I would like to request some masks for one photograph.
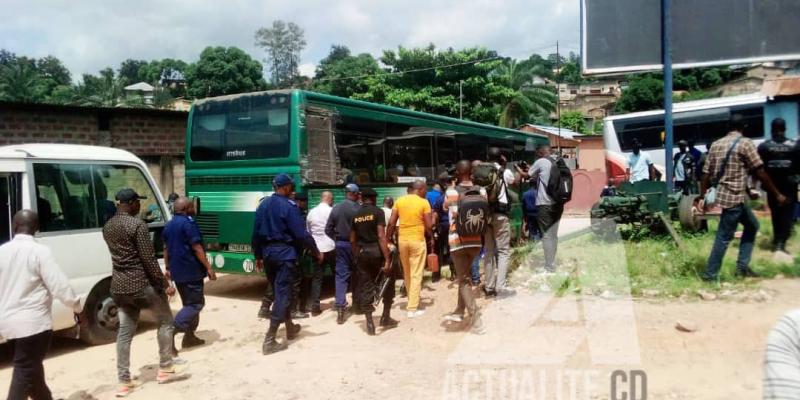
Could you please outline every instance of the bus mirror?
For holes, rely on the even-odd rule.
[[[199,197],[195,196],[192,197],[192,202],[194,207],[195,213],[195,215],[199,215],[201,212],[201,201]]]

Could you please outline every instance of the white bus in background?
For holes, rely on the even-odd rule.
[[[49,247],[76,294],[82,298],[89,325],[77,331],[73,312],[58,301],[53,302],[53,329],[73,337],[77,335],[88,344],[109,343],[115,341],[118,324],[117,308],[110,296],[111,258],[102,235],[102,226],[115,212],[115,194],[121,188],[130,187],[149,199],[142,200],[142,218],[147,222],[155,241],[160,241],[160,232],[169,216],[165,203],[144,163],[131,153],[113,148],[56,144],[31,144],[0,147],[0,232],[0,245],[12,237],[11,218],[19,209],[32,209],[38,212],[40,220],[40,231],[36,236],[37,241]],[[156,243],[157,251],[163,245]]]
[[[705,153],[709,144],[728,133],[728,122],[731,115],[735,113],[743,114],[748,124],[745,135],[759,144],[764,140],[765,133],[764,108],[767,101],[766,96],[758,94],[743,95],[677,103],[673,105],[674,137],[675,146],[673,153],[678,151],[677,144],[679,140],[694,142],[697,149]],[[606,164],[608,177],[618,183],[624,180],[628,157],[632,152],[631,147],[634,139],[638,139],[642,144],[642,152],[648,152],[656,167],[664,177],[665,155],[663,144],[664,116],[663,109],[610,116],[604,119],[604,128],[603,133],[606,152]]]

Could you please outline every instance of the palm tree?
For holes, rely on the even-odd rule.
[[[503,127],[514,128],[526,122],[542,122],[547,120],[551,112],[555,110],[556,104],[556,95],[554,90],[547,86],[534,83],[535,71],[533,67],[523,67],[515,60],[509,59],[499,66],[492,74],[497,81],[508,89],[506,99],[501,106],[498,124]]]
[[[0,100],[23,102],[37,102],[42,100],[45,94],[45,90],[42,81],[33,64],[26,59],[22,58],[6,65],[0,65]]]
[[[112,107],[123,105],[123,101],[124,87],[128,84],[124,78],[115,76],[114,72],[110,67],[101,71],[99,77],[88,75],[84,75],[82,83],[77,85],[76,90],[77,94],[76,102],[81,105]]]

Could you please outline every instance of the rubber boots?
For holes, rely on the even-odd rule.
[[[278,325],[274,324],[270,324],[269,330],[267,331],[262,347],[262,354],[267,355],[275,353],[286,349],[288,346],[285,342],[283,343],[277,341],[276,336],[278,328]]]
[[[385,304],[384,304],[382,316],[380,320],[380,326],[388,329],[392,328],[397,327],[399,321],[393,320],[390,316],[391,307]]]

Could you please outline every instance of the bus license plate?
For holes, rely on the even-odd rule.
[[[251,245],[245,244],[229,244],[228,246],[228,250],[232,252],[247,253],[251,253],[252,251]]]

